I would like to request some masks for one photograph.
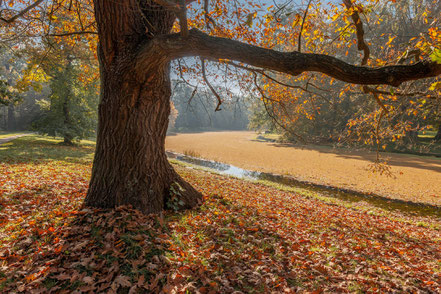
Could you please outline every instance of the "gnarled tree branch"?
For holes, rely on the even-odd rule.
[[[358,50],[362,50],[364,54],[361,63],[361,65],[366,65],[368,60],[370,56],[370,51],[369,47],[365,41],[364,38],[364,31],[363,24],[361,20],[358,12],[351,2],[351,0],[342,0],[345,5],[347,9],[352,11],[351,14],[352,19],[356,28]]]
[[[290,74],[295,76],[308,71],[319,72],[348,83],[364,85],[378,85],[383,84],[397,87],[404,82],[408,81],[437,76],[441,74],[441,65],[429,60],[425,60],[409,65],[394,65],[379,67],[370,67],[351,65],[337,58],[328,55],[296,52],[281,52],[263,48],[224,38],[210,36],[196,29],[191,29],[187,38],[178,34],[174,34],[158,36],[141,47],[135,60],[137,71],[141,76],[151,61],[152,52],[162,52],[163,61],[167,62],[177,58],[195,56],[216,60],[225,59],[239,61],[253,66]]]
[[[188,36],[188,29],[187,12],[186,5],[187,5],[195,1],[196,0],[153,0],[153,1],[167,9],[174,12],[179,20],[181,33],[184,37]]]

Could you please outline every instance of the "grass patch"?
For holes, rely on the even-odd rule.
[[[0,131],[0,139],[4,139],[6,138],[15,136],[20,135],[27,134],[24,132],[8,132]]]
[[[92,141],[82,140],[78,146],[65,146],[60,144],[64,141],[60,139],[55,139],[47,137],[34,135],[19,138],[4,144],[0,145],[0,161],[12,163],[29,163],[45,161],[49,162],[54,161],[60,161],[74,163],[91,163],[96,144]]]

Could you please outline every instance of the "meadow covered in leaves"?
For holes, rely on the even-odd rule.
[[[362,203],[350,205],[296,192],[286,188],[244,181],[174,164],[181,175],[204,194],[205,203],[197,209],[181,212],[168,211],[161,215],[143,215],[129,207],[120,207],[114,210],[94,210],[81,207],[87,189],[94,147],[93,142],[86,142],[77,147],[60,146],[58,141],[30,135],[0,146],[0,292],[47,293],[98,293],[219,293],[370,292],[441,292],[441,220],[434,218],[425,218],[379,210]]]

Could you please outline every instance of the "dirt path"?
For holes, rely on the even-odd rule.
[[[181,153],[192,152],[201,157],[231,164],[245,169],[283,174],[288,174],[298,179],[314,183],[346,188],[366,193],[372,193],[388,197],[416,202],[423,202],[436,205],[441,205],[441,158],[388,153],[382,155],[388,157],[394,179],[369,172],[367,168],[375,157],[375,153],[364,151],[351,151],[324,147],[310,146],[302,148],[294,147],[276,143],[270,143],[258,141],[254,132],[206,132],[204,133],[180,134],[166,137],[166,149]]]
[[[18,138],[21,137],[31,135],[34,133],[28,133],[26,134],[21,134],[8,137],[4,138],[0,138],[0,145],[1,145],[8,142]]]

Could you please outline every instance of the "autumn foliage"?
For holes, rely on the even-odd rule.
[[[196,91],[201,87],[210,90],[217,101],[216,111],[236,91],[260,99],[281,129],[288,129],[302,117],[309,120],[319,116],[322,102],[339,104],[342,97],[356,108],[356,117],[347,118],[347,132],[368,144],[380,146],[381,134],[396,139],[418,130],[410,119],[415,116],[431,116],[435,125],[440,89],[440,55],[439,4],[436,0],[395,1],[368,0],[335,2],[309,1],[301,7],[233,0],[191,1],[151,0],[141,1],[76,1],[10,0],[0,2],[0,44],[13,56],[22,56],[26,64],[20,79],[12,82],[18,90],[37,85],[46,80],[41,59],[60,56],[57,48],[85,51],[100,60],[101,88],[98,137],[93,171],[91,177],[93,143],[75,147],[58,146],[54,140],[31,137],[1,146],[0,183],[0,290],[6,292],[105,292],[109,293],[178,292],[215,293],[266,292],[436,292],[441,288],[440,220],[374,210],[363,203],[355,205],[322,199],[257,183],[252,183],[169,164],[164,151],[164,143],[170,110],[170,62],[177,76]],[[395,39],[394,33],[407,33],[392,25],[401,14],[415,17],[419,26],[410,38]],[[92,83],[97,76],[96,62],[76,62],[79,83]],[[219,94],[219,80],[231,89]],[[370,35],[363,28],[364,24],[375,29]],[[2,82],[2,93],[11,85]],[[135,209],[158,214],[144,215]],[[184,208],[196,208],[189,211],[175,212]],[[85,196],[88,209],[82,206]]]

